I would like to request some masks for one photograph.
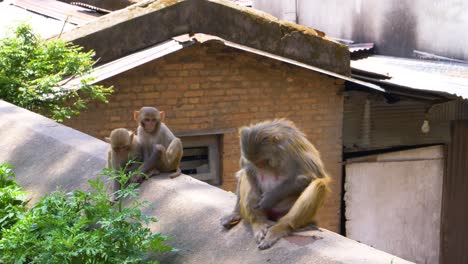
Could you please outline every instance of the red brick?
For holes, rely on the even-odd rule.
[[[132,111],[144,105],[154,106],[167,112],[166,124],[175,132],[194,132],[228,128],[235,129],[256,122],[277,117],[287,117],[303,130],[320,151],[326,168],[333,178],[332,193],[319,213],[319,219],[321,226],[335,231],[339,230],[341,189],[341,156],[342,96],[343,82],[314,72],[240,51],[225,52],[226,47],[210,43],[210,47],[195,45],[121,74],[105,81],[106,85],[113,85],[117,93],[109,98],[110,104],[92,103],[87,111],[65,123],[88,134],[100,138],[107,136],[113,128],[124,127],[135,129],[136,125],[132,118]],[[235,191],[237,181],[234,176],[239,167],[240,150],[237,131],[223,135],[222,147],[223,189]]]

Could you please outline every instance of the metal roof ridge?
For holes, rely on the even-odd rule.
[[[198,42],[203,43],[211,41],[218,41],[222,43],[226,46],[241,50],[286,63],[310,70],[322,74],[350,82],[381,92],[386,92],[380,86],[320,68],[270,53],[225,40],[219,37],[202,33],[186,34],[177,36],[165,42],[154,45],[99,66],[94,69],[91,74],[85,76],[95,78],[91,83],[96,83],[143,64],[172,53]],[[66,83],[65,87],[77,85],[79,81],[86,77],[80,77],[72,80]]]

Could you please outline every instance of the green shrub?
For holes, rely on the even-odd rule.
[[[1,240],[3,231],[11,227],[15,223],[16,223],[25,210],[25,206],[27,203],[27,198],[26,193],[21,186],[18,185],[14,180],[14,175],[11,169],[13,167],[9,164],[0,164],[0,238]]]
[[[140,207],[148,203],[133,200],[132,204],[124,207],[121,202],[123,197],[138,198],[138,191],[135,184],[131,184],[115,193],[115,197],[120,200],[114,202],[112,198],[114,194],[109,194],[106,186],[99,177],[95,180],[88,180],[93,190],[88,192],[78,190],[70,193],[58,191],[46,196],[23,215],[10,229],[4,230],[4,234],[0,242],[0,262],[11,263],[140,263],[146,260],[150,252],[162,252],[174,250],[163,243],[168,239],[159,233],[153,233],[146,225],[157,220],[142,214]],[[131,175],[126,175],[122,170],[117,172],[110,169],[105,169],[102,175],[119,181],[124,187]]]
[[[59,40],[44,40],[35,35],[29,25],[21,24],[14,31],[12,35],[0,40],[0,98],[16,105],[47,116],[59,121],[63,120],[79,113],[80,110],[84,109],[89,101],[96,99],[107,102],[106,97],[112,92],[112,88],[108,88],[98,85],[90,85],[90,78],[85,78],[79,83],[66,89],[61,86],[72,77],[82,77],[91,71],[94,63],[92,51],[84,52],[81,47]]]

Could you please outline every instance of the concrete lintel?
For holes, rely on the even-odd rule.
[[[281,240],[271,249],[263,251],[258,250],[249,227],[243,222],[227,232],[220,226],[219,219],[232,210],[235,202],[235,195],[194,179],[189,176],[183,175],[175,179],[168,179],[166,174],[145,181],[140,187],[141,199],[150,201],[151,207],[144,212],[160,220],[150,227],[174,238],[169,243],[181,251],[163,255],[160,259],[162,263],[319,263],[369,263],[376,264],[405,263],[409,262],[323,229],[305,231]],[[87,179],[95,178],[105,165],[107,143],[52,121],[46,118],[0,100],[0,162],[14,163],[18,182],[32,194],[32,202],[36,202],[42,196],[60,187],[65,191],[76,189],[88,189]]]

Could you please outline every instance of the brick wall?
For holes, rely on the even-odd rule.
[[[343,81],[294,66],[246,52],[233,49],[215,42],[197,44],[131,70],[105,81],[103,85],[113,85],[116,93],[109,98],[109,104],[95,103],[89,105],[89,109],[65,124],[101,139],[108,135],[112,129],[120,127],[135,129],[137,124],[132,120],[132,112],[142,106],[154,106],[167,112],[166,123],[175,133],[181,133],[234,128],[273,118],[285,117],[293,121],[318,148],[329,172],[333,178],[332,193],[320,213],[319,220],[321,226],[335,231],[339,231],[341,190],[342,128],[343,98],[339,92],[343,87]],[[239,144],[237,132],[224,133],[222,151],[223,189],[235,192],[236,180],[233,175],[239,169]]]

